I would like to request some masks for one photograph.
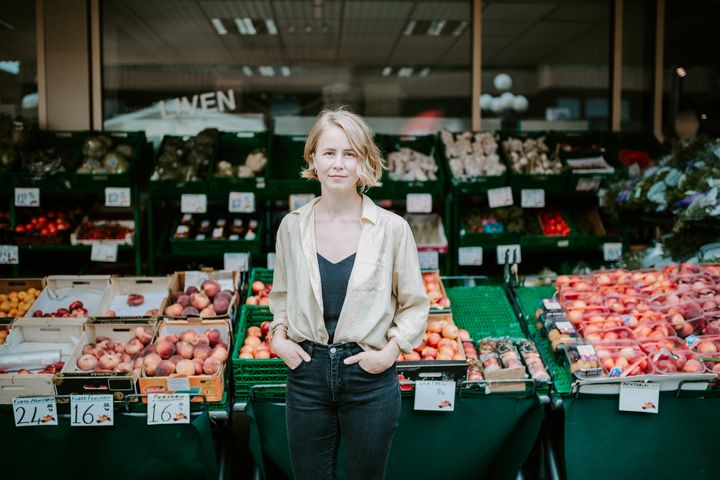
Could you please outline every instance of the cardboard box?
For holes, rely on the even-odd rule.
[[[448,249],[448,242],[440,215],[436,214],[406,214],[404,217],[410,225],[416,240],[418,251],[436,251],[440,253],[447,253]]]
[[[112,394],[115,400],[123,400],[127,394],[137,394],[137,383],[138,377],[135,373],[107,372],[93,372],[80,370],[77,366],[77,361],[82,355],[83,348],[89,343],[95,343],[97,337],[107,337],[114,341],[129,342],[134,336],[134,330],[139,327],[143,327],[149,333],[154,336],[157,325],[155,320],[139,319],[139,322],[128,323],[123,321],[109,322],[99,321],[85,325],[85,332],[74,349],[71,356],[55,379],[57,395],[84,394]]]
[[[154,277],[126,277],[112,276],[110,288],[105,294],[100,302],[96,318],[103,319],[114,319],[147,321],[152,318],[157,318],[164,310],[168,301],[168,293],[172,276]],[[137,306],[128,306],[127,301],[128,294],[133,293],[141,294],[145,297],[144,304]],[[114,317],[105,315],[110,309],[116,313]],[[153,315],[146,313],[153,308],[159,312]]]
[[[47,313],[52,313],[61,308],[68,308],[71,303],[77,300],[83,301],[83,305],[88,311],[86,318],[97,315],[99,305],[110,284],[110,276],[48,276],[45,288],[26,316],[31,318],[37,310]]]
[[[11,354],[60,350],[60,360],[67,363],[82,334],[86,319],[76,318],[20,318],[13,322],[11,331],[5,344],[0,347],[0,354]],[[22,395],[56,395],[56,390],[54,382],[56,375],[46,374],[22,374],[10,372],[0,374],[0,404],[11,404],[14,397]]]
[[[212,375],[195,375],[187,377],[157,377],[146,376],[144,369],[139,380],[140,392],[144,394],[184,392],[204,395],[207,402],[217,402],[222,401],[224,390],[224,372],[227,365],[227,360],[218,372]],[[187,330],[193,330],[199,333],[204,333],[206,329],[213,328],[219,330],[224,343],[228,345],[228,361],[232,352],[232,334],[229,320],[192,318],[187,320],[179,321],[160,321],[153,344],[157,341],[158,337],[164,334],[173,334],[178,335]],[[192,401],[202,401],[202,397],[196,397]]]
[[[175,296],[176,292],[184,292],[188,286],[196,286],[199,290],[202,281],[208,279],[217,281],[221,286],[221,290],[231,290],[233,294],[227,313],[213,317],[205,317],[206,320],[211,319],[227,320],[235,317],[235,311],[239,302],[238,293],[238,271],[233,271],[224,270],[220,271],[199,271],[177,272],[171,277],[170,284],[169,295],[166,305],[168,306],[175,303]],[[189,318],[200,318],[196,316],[185,317],[187,316],[176,317],[164,315],[164,311],[161,319],[174,321]]]
[[[17,292],[26,291],[33,287],[41,293],[45,287],[45,280],[41,278],[19,278],[17,279],[0,279],[0,294],[4,294],[6,295],[12,292]],[[7,313],[5,312],[0,312],[0,325],[8,325],[16,316],[1,316]],[[34,304],[35,299],[33,299]]]

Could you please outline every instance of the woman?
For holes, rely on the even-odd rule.
[[[404,219],[375,205],[368,197],[358,192],[379,184],[383,168],[381,154],[366,123],[357,115],[341,109],[322,111],[306,140],[304,155],[308,167],[301,175],[321,182],[321,196],[287,215],[281,222],[276,239],[276,258],[270,306],[274,319],[271,325],[272,349],[289,367],[286,396],[288,433],[292,468],[296,479],[335,479],[338,444],[341,433],[346,453],[345,471],[348,479],[383,479],[393,435],[398,422],[400,407],[400,392],[394,363],[401,351],[407,353],[422,342],[430,303],[423,287],[415,241],[409,226]]]

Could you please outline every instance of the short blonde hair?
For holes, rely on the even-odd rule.
[[[336,109],[325,109],[319,114],[315,123],[308,134],[304,150],[304,158],[309,166],[301,171],[301,177],[308,179],[318,179],[317,173],[314,167],[314,156],[320,136],[329,126],[336,126],[344,132],[358,159],[357,174],[359,178],[358,185],[363,192],[372,187],[380,186],[383,169],[386,169],[381,152],[373,140],[373,133],[365,121],[360,116],[349,111],[343,107]]]

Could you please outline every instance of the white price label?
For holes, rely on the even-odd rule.
[[[186,424],[190,424],[190,400],[188,394],[150,394],[148,397],[148,410],[147,425],[163,425]]]
[[[241,272],[245,272],[249,270],[249,253],[224,253],[224,270],[236,271]]]
[[[252,192],[230,192],[228,203],[228,211],[232,213],[250,213],[255,212],[255,194]]]
[[[616,261],[620,259],[622,255],[622,243],[616,242],[609,242],[603,244],[603,255],[604,261]]]
[[[583,191],[589,192],[596,191],[600,186],[601,180],[598,178],[591,177],[589,178],[583,178],[579,179],[576,187],[576,191],[581,192],[585,192]]]
[[[407,212],[412,213],[432,213],[432,195],[428,194],[406,194],[406,206]]]
[[[497,263],[500,265],[505,264],[506,256],[510,263],[521,263],[521,248],[519,244],[515,244],[513,245],[503,245],[497,246],[496,250],[497,258]]]
[[[40,207],[40,192],[39,188],[15,188],[15,206],[24,207]]]
[[[18,427],[31,426],[45,426],[58,425],[58,418],[55,397],[30,397],[26,398],[13,398],[13,409],[15,424]]]
[[[312,194],[291,194],[289,197],[289,207],[290,211],[294,211],[300,208],[314,199],[316,197]]]
[[[521,204],[522,208],[545,208],[545,189],[521,189]]]
[[[502,187],[500,188],[489,189],[487,193],[488,197],[488,201],[490,208],[494,208],[513,205],[513,198],[512,191],[511,187]]]
[[[659,401],[660,385],[657,383],[635,382],[629,382],[620,384],[619,405],[619,410],[622,411],[657,414],[659,410]]]
[[[483,264],[483,247],[458,247],[458,264],[466,266],[479,266]]]
[[[266,187],[265,178],[263,177],[256,177],[256,188],[259,189],[263,189]]]
[[[9,264],[14,265],[19,264],[19,247],[16,245],[0,245],[0,264]]]
[[[100,426],[113,426],[114,422],[113,399],[112,395],[71,395],[71,426]]]
[[[269,252],[267,255],[267,268],[270,269],[274,269],[276,254],[275,252]]]
[[[565,248],[569,246],[569,240],[559,240],[557,243],[557,247],[560,248]]]
[[[455,381],[416,381],[415,387],[414,410],[451,412],[454,411],[455,403]]]
[[[109,207],[131,207],[131,193],[130,188],[126,188],[107,187],[105,190],[105,205]]]
[[[207,196],[204,194],[181,194],[181,213],[206,213],[207,209]]]
[[[118,250],[118,243],[94,242],[91,247],[91,261],[102,262],[117,262]]]
[[[422,251],[418,252],[418,256],[419,260],[420,268],[426,270],[439,270],[439,255],[437,251]]]

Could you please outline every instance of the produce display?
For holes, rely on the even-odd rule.
[[[415,361],[456,360],[465,361],[464,348],[460,345],[463,338],[469,341],[469,335],[467,331],[461,330],[450,321],[444,319],[440,320],[432,320],[432,316],[428,322],[422,343],[411,352],[407,354],[400,354],[397,360],[398,362]]]
[[[716,335],[709,335],[707,336],[698,336],[688,340],[689,347],[704,364],[707,370],[716,374],[718,379],[720,379],[720,336]]]
[[[84,318],[88,316],[88,310],[80,300],[76,300],[68,304],[67,308],[59,308],[53,312],[44,312],[37,308],[32,314],[33,317],[56,318],[67,317]]]
[[[82,241],[113,240],[119,240],[123,242],[132,243],[132,237],[134,233],[134,226],[132,221],[117,221],[95,220],[86,220],[77,229],[75,233],[75,239]]]
[[[125,341],[114,341],[107,337],[97,337],[94,341],[83,346],[81,356],[76,360],[75,371],[97,372],[132,373],[139,376],[142,368],[143,358],[154,350],[148,347],[152,339],[152,335],[146,331],[144,327],[140,326],[134,329],[132,336]]]
[[[277,358],[277,356],[271,349],[270,321],[264,321],[258,326],[252,326],[248,327],[245,337],[243,341],[243,345],[240,349],[239,358],[246,359],[260,359]]]
[[[527,234],[540,235],[542,232],[537,216],[536,212],[525,210],[519,207],[501,207],[490,210],[469,212],[464,218],[466,230],[477,233],[494,234],[504,233]]]
[[[83,143],[82,150],[82,161],[76,172],[79,174],[119,174],[127,172],[130,167],[130,162],[135,152],[132,146],[126,143],[116,143],[114,139],[105,135],[95,135],[87,138]]]
[[[529,138],[522,140],[515,138],[510,138],[502,142],[510,166],[515,173],[522,174],[552,175],[561,173],[563,168],[561,159],[558,154],[558,147],[551,154],[544,138]]]
[[[599,361],[605,373],[610,377],[621,377],[641,375],[654,373],[653,367],[646,353],[642,350],[637,342],[633,340],[615,340],[607,341],[591,342],[596,352]]]
[[[226,160],[222,160],[218,162],[215,175],[222,177],[231,177],[246,178],[258,176],[263,172],[267,163],[267,157],[264,149],[260,148],[248,154],[243,163],[235,166],[230,162]]]
[[[16,220],[15,233],[16,242],[20,244],[33,243],[58,243],[65,242],[81,213],[80,209],[62,208],[51,208],[47,209],[42,209],[39,213],[35,212],[26,216],[22,215]]]
[[[173,238],[179,240],[185,239],[200,240],[227,240],[234,241],[243,240],[250,241],[256,239],[258,227],[258,221],[255,219],[248,219],[243,217],[227,218],[211,218],[189,214],[184,214],[175,229]]]
[[[41,370],[37,371],[33,371],[26,368],[21,368],[15,371],[18,374],[44,374],[53,375],[61,371],[65,364],[63,361],[58,361],[47,365]],[[0,373],[10,373],[10,371],[6,371],[0,368]]]
[[[439,214],[405,214],[404,217],[410,226],[419,249],[423,247],[441,248],[446,249],[448,245],[440,215]]]
[[[481,381],[485,379],[482,373],[482,369],[480,364],[478,352],[473,341],[468,339],[462,341],[464,352],[467,360],[469,364],[467,378],[468,381]]]
[[[166,137],[162,145],[155,170],[151,177],[151,181],[174,180],[196,180],[206,178],[217,145],[219,141],[219,133],[217,129],[209,128],[198,133],[195,137],[191,137],[184,141],[178,138]]]
[[[529,374],[532,379],[539,382],[550,382],[550,377],[534,345],[528,340],[515,340],[507,338],[485,338],[478,343],[479,354],[479,360],[482,366],[482,372],[486,380],[507,379],[523,379]],[[524,366],[522,360],[526,361]]]
[[[61,152],[54,147],[44,149],[24,151],[21,154],[21,161],[20,163],[22,171],[35,177],[47,177],[67,172],[72,164],[72,158],[65,152]]]
[[[157,377],[175,376],[186,377],[196,375],[213,375],[219,372],[228,357],[228,345],[223,343],[220,331],[214,328],[209,328],[200,334],[196,331],[191,329],[186,330],[178,335],[170,334],[159,335],[155,342],[149,345],[143,351],[142,356],[137,357],[135,365],[141,365],[143,376],[148,377]]]
[[[423,275],[423,282],[428,296],[430,300],[430,308],[442,309],[446,309],[450,307],[450,301],[445,292],[438,272],[425,272]]]
[[[201,283],[199,290],[196,286],[188,286],[184,291],[178,291],[173,294],[173,303],[165,308],[164,314],[173,317],[200,316],[204,318],[208,318],[226,315],[229,310],[233,300],[233,292],[229,290],[222,290],[220,284],[213,280],[206,280]]]
[[[445,151],[453,177],[458,180],[469,180],[481,176],[499,176],[506,172],[506,167],[501,161],[497,151],[498,146],[493,134],[488,132],[473,133],[468,131],[455,135],[444,129],[440,134],[445,147]]]
[[[432,155],[425,155],[409,148],[401,148],[400,150],[390,153],[387,159],[388,173],[389,178],[393,180],[404,181],[432,181],[437,179],[438,166]]]
[[[0,294],[0,318],[10,318],[23,317],[28,312],[39,295],[41,291],[35,288],[28,288],[30,289]],[[4,338],[7,334],[7,330],[0,330],[0,344],[4,342]]]
[[[540,214],[540,219],[542,226],[543,234],[553,236],[566,236],[571,233],[570,228],[560,212],[556,211],[545,211]]]
[[[269,296],[272,289],[272,284],[270,283],[265,284],[261,281],[257,280],[251,286],[251,292],[254,294],[247,298],[245,303],[248,305],[258,305],[265,306],[269,305]]]
[[[4,344],[9,333],[9,329],[8,326],[4,325],[0,327],[0,345]],[[0,318],[4,318],[2,317],[0,317]]]

